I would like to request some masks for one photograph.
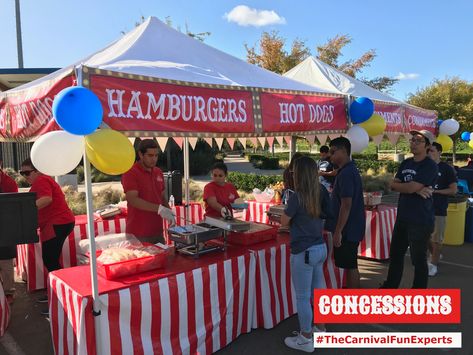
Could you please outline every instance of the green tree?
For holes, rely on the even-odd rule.
[[[280,35],[276,30],[271,32],[263,32],[259,42],[259,47],[257,51],[256,46],[250,47],[245,43],[245,48],[247,52],[247,61],[274,72],[281,74],[289,70],[311,55],[311,51],[306,45],[305,41],[297,39],[292,42],[290,51],[286,51],[286,39]],[[339,60],[342,55],[343,48],[352,42],[351,36],[345,35],[338,35],[321,45],[316,47],[317,52],[317,56],[320,60],[354,78],[361,73],[363,69],[369,66],[376,56],[376,51],[372,49],[364,53],[358,58],[350,60],[340,63]],[[388,91],[398,80],[394,78],[384,76],[371,79],[363,78],[357,78],[370,86],[381,91]]]
[[[473,131],[473,83],[461,79],[456,77],[441,80],[437,79],[432,82],[429,86],[420,89],[415,93],[409,94],[407,102],[413,105],[427,109],[438,111],[438,117],[443,119],[454,118],[460,123],[461,128],[457,134],[457,136],[463,131]]]
[[[362,54],[359,58],[350,60],[343,62],[339,62],[343,49],[352,42],[352,38],[346,34],[342,34],[330,39],[324,44],[316,47],[317,51],[317,58],[348,75],[359,80],[376,89],[382,91],[389,92],[393,85],[398,82],[398,79],[386,76],[376,77],[372,79],[368,79],[364,77],[357,77],[358,74],[361,73],[364,68],[369,67],[377,55],[375,50],[371,49]]]
[[[259,41],[259,54],[254,45],[250,47],[245,43],[245,48],[247,52],[247,61],[252,64],[254,64],[279,74],[283,74],[298,64],[305,59],[310,56],[310,49],[306,46],[304,41],[297,39],[293,41],[290,52],[285,51],[286,39],[280,36],[277,30],[270,32],[263,32],[263,33]]]

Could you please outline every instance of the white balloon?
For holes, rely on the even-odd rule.
[[[442,122],[439,128],[439,132],[440,134],[451,135],[455,134],[459,129],[459,122],[454,119],[447,119]]]
[[[84,137],[71,134],[65,131],[53,131],[42,135],[33,145],[31,152],[31,160],[36,169],[44,174],[52,176],[58,176],[66,174],[75,169],[81,160],[84,152]]]
[[[350,141],[351,145],[351,149],[352,153],[358,153],[365,149],[368,145],[369,141],[369,137],[368,134],[365,129],[359,126],[355,125],[354,124],[347,132],[347,137]]]

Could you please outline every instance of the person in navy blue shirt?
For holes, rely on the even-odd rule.
[[[454,195],[457,191],[457,183],[456,172],[451,166],[446,163],[441,161],[440,158],[442,151],[442,145],[438,143],[433,142],[428,152],[431,159],[438,164],[438,176],[436,184],[434,186],[433,196],[435,220],[434,228],[429,245],[429,250],[431,254],[431,261],[428,265],[428,272],[429,276],[434,276],[437,274],[441,248],[443,241],[445,232],[448,203],[448,196]]]
[[[387,278],[380,288],[398,288],[402,278],[404,263],[404,259],[408,246],[410,249],[411,260],[414,267],[414,276],[412,288],[427,288],[428,278],[427,253],[428,245],[434,224],[434,217],[433,188],[436,183],[438,172],[437,164],[426,154],[435,139],[434,135],[425,129],[420,131],[411,131],[410,147],[413,157],[407,159],[402,162],[390,186],[392,190],[400,193],[399,197],[396,221],[393,230],[390,251],[390,263]]]
[[[346,275],[346,288],[360,288],[360,278],[358,269],[357,258],[359,242],[363,240],[365,232],[365,213],[362,184],[359,172],[355,164],[350,158],[351,152],[351,143],[346,137],[340,137],[330,141],[330,151],[332,163],[339,167],[335,180],[331,195],[332,209],[334,217],[334,221],[327,221],[326,228],[333,233],[334,255],[336,267],[345,269]]]
[[[316,162],[309,157],[304,156],[297,159],[294,164],[294,186],[295,192],[290,196],[284,212],[281,217],[281,226],[290,226],[290,233],[291,239],[290,243],[291,253],[290,263],[291,267],[291,275],[296,295],[297,308],[300,331],[295,336],[285,338],[285,344],[291,348],[308,352],[313,352],[314,348],[312,333],[318,329],[322,330],[326,326],[318,323],[316,328],[312,328],[313,320],[313,313],[311,303],[314,288],[325,288],[323,265],[327,257],[327,248],[323,236],[323,220],[331,217],[330,199],[327,190],[319,182]]]

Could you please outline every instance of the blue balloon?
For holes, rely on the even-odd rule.
[[[465,132],[467,131],[463,132],[462,131],[461,138],[464,141],[469,141],[470,139],[470,132]]]
[[[437,121],[437,125],[440,126],[443,122],[444,121],[440,119]]]
[[[369,98],[365,97],[359,97],[352,102],[349,110],[351,121],[356,124],[362,123],[367,120],[373,115],[374,111],[374,104]]]
[[[98,128],[102,121],[103,109],[100,101],[96,95],[90,90],[81,86],[70,87],[63,90],[57,94],[53,102],[52,110],[54,118],[60,127],[71,134],[80,135],[87,135],[94,132]]]

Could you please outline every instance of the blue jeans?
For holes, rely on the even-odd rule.
[[[292,254],[290,259],[292,280],[296,295],[296,299],[300,331],[308,333],[312,331],[312,327],[313,313],[311,305],[311,300],[313,296],[313,290],[318,289],[325,288],[325,284],[323,272],[323,264],[327,257],[327,252],[326,243],[312,246],[305,251],[297,254]],[[308,250],[308,256],[307,264],[305,254]]]

